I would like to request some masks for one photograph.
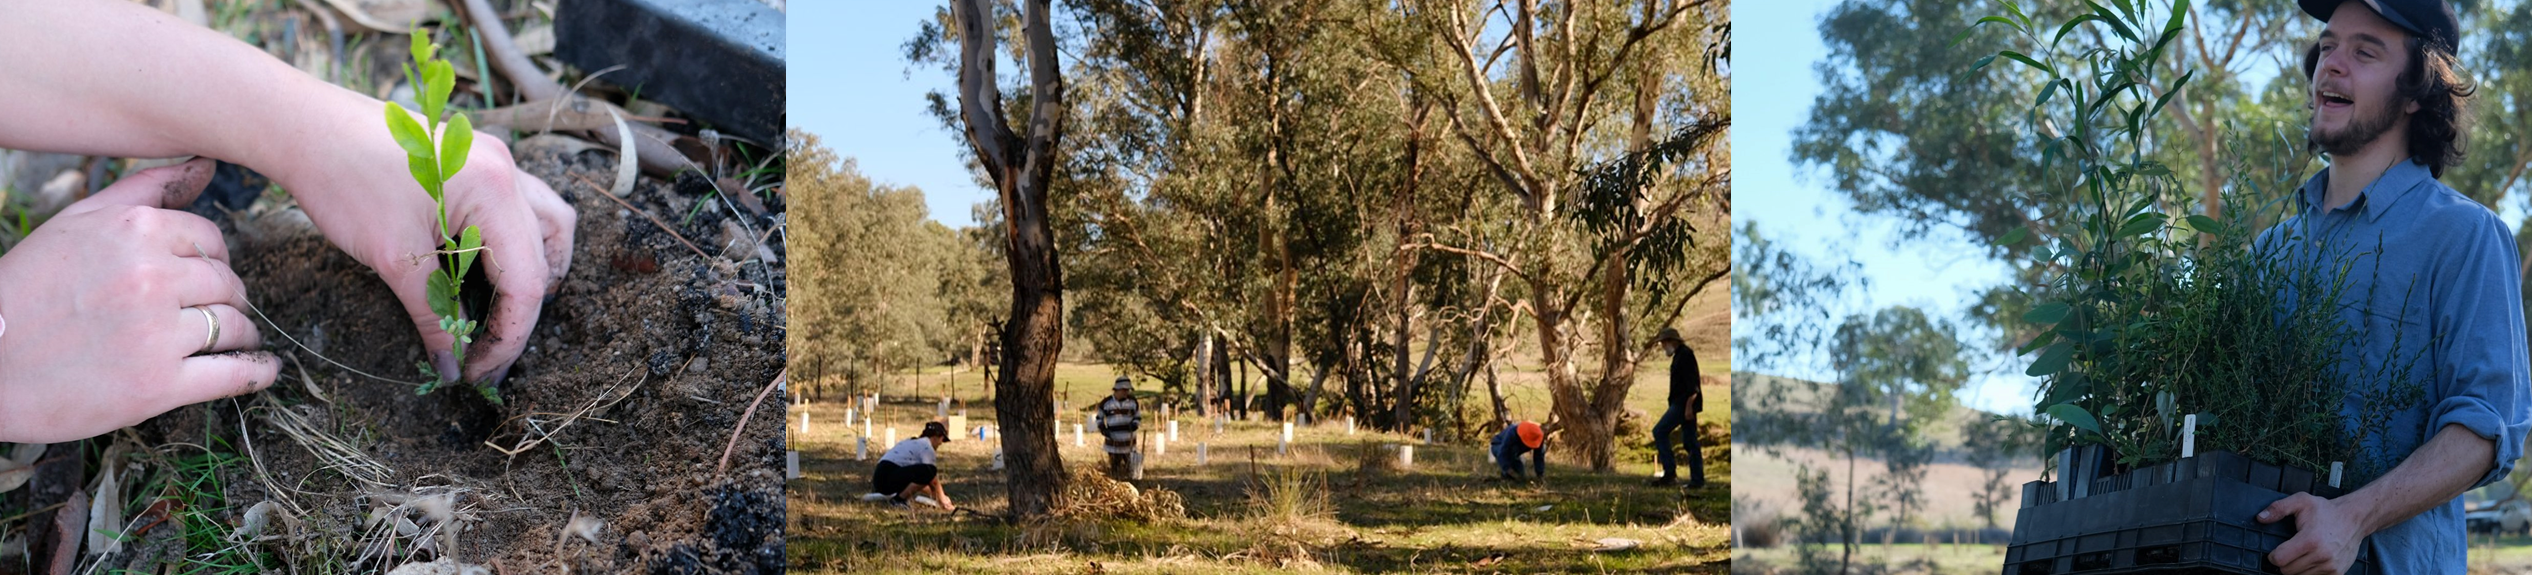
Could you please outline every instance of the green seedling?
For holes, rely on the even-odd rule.
[[[455,337],[453,352],[458,366],[464,366],[466,350],[480,323],[469,318],[460,298],[460,286],[483,248],[479,229],[474,225],[455,232],[450,228],[445,186],[465,165],[474,135],[469,117],[461,112],[451,112],[445,124],[440,120],[454,86],[453,65],[437,57],[428,35],[417,30],[412,36],[412,62],[404,69],[408,82],[415,86],[421,108],[421,120],[396,103],[388,102],[384,117],[393,137],[408,155],[409,172],[434,201],[442,249],[434,253],[441,265],[428,279],[427,295],[429,306],[439,318],[440,327]],[[417,391],[423,395],[435,390],[441,377],[425,363],[426,382]],[[498,390],[481,383],[477,389],[489,400],[499,404]]]

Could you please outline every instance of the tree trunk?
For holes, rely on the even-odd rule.
[[[1006,482],[1010,513],[1016,518],[1046,515],[1057,504],[1065,477],[1053,430],[1053,376],[1062,346],[1062,277],[1048,211],[1048,185],[1054,166],[1054,147],[1061,141],[1066,103],[1051,23],[1049,0],[1024,1],[1023,25],[1032,85],[1029,131],[1025,138],[1009,129],[996,83],[996,20],[990,0],[958,0],[954,11],[961,34],[960,105],[969,143],[1001,195],[1012,295],[1010,315],[1001,338],[1001,376],[996,383],[996,409],[1007,466]]]
[[[1542,358],[1552,398],[1551,415],[1559,430],[1561,449],[1598,472],[1609,470],[1613,422],[1596,410],[1575,373],[1570,340],[1562,330],[1566,323],[1565,310],[1556,309],[1553,303],[1560,297],[1533,297],[1542,304],[1536,311],[1535,319]]]
[[[1484,359],[1484,368],[1486,385],[1490,395],[1493,412],[1493,419],[1486,433],[1493,433],[1510,423],[1510,415],[1498,383],[1498,375],[1492,357]]]
[[[1199,407],[1199,412],[1202,417],[1209,419],[1215,415],[1214,402],[1215,398],[1213,370],[1211,364],[1213,356],[1213,336],[1209,331],[1202,335],[1193,355],[1193,359],[1196,388],[1194,394]]]

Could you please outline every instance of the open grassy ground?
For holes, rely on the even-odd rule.
[[[981,373],[932,369],[891,380],[872,438],[871,461],[853,460],[860,425],[844,426],[844,401],[815,402],[789,410],[792,447],[801,450],[803,478],[790,483],[787,560],[792,569],[808,573],[853,572],[1282,572],[1295,569],[1346,572],[1575,572],[1719,573],[1728,569],[1730,448],[1710,440],[1704,451],[1711,485],[1693,493],[1642,485],[1657,469],[1643,433],[1619,439],[1615,470],[1603,476],[1551,457],[1548,482],[1506,483],[1493,481],[1481,428],[1455,438],[1447,423],[1429,444],[1417,433],[1347,432],[1341,419],[1296,428],[1292,453],[1276,455],[1280,426],[1263,420],[1226,422],[1220,431],[1196,414],[1179,414],[1180,438],[1147,460],[1145,486],[1181,494],[1187,518],[1149,523],[1119,520],[1017,527],[926,508],[898,509],[859,502],[892,423],[900,440],[915,435],[946,392],[977,427],[994,419]],[[1691,306],[1688,336],[1699,355],[1708,398],[1699,422],[1712,437],[1729,427],[1728,317],[1721,290],[1713,290]],[[943,470],[956,503],[990,513],[1005,509],[1003,477],[989,468],[993,442],[976,441],[971,434],[942,448]],[[1102,462],[1095,435],[1075,446],[1072,429],[1081,411],[1104,395],[1118,372],[1106,365],[1066,363],[1057,368],[1057,399],[1069,408],[1059,427],[1059,444],[1068,466]],[[1514,418],[1545,419],[1550,400],[1537,364],[1516,358],[1500,366],[1499,380]],[[1287,476],[1320,481],[1325,498],[1319,513],[1270,513],[1265,485]],[[1663,407],[1669,361],[1665,358],[1644,365],[1626,404],[1644,416],[1633,428],[1647,428]],[[1482,381],[1472,383],[1463,400],[1473,417],[1489,408]],[[1592,548],[1603,537],[1640,541],[1632,551],[1598,552]],[[1415,445],[1413,467],[1397,469],[1391,445]],[[1146,412],[1147,429],[1167,431],[1158,414]],[[1264,387],[1252,372],[1253,392]]]
[[[2003,567],[2005,548],[1997,545],[1896,544],[1892,545],[1862,545],[1855,551],[1854,560],[1862,573],[1918,573],[1930,575],[1971,574],[1993,574]],[[1787,545],[1764,549],[1742,549],[1734,551],[1733,573],[1764,574],[1797,572],[1797,548]],[[1819,549],[1834,561],[1841,550],[1832,546]]]
[[[2470,538],[2468,563],[2470,572],[2476,574],[2519,574],[2532,573],[2532,536],[2515,534],[2505,536],[2475,535]]]
[[[1986,471],[1965,461],[1960,450],[1962,430],[1976,419],[1988,416],[1983,412],[1956,406],[1928,436],[1940,448],[1921,485],[1926,503],[1920,526],[1931,529],[1977,529],[1986,524],[1974,511],[1974,498],[1986,479]],[[1758,515],[1782,517],[1798,512],[1797,471],[1804,466],[1829,472],[1833,485],[1843,486],[1848,480],[1846,463],[1828,451],[1775,445],[1774,452],[1746,444],[1735,447],[1742,487],[1735,496],[1764,511]],[[2018,495],[2020,484],[2039,479],[2042,461],[2034,456],[2022,459],[2008,472],[2009,492]],[[1879,458],[1864,458],[1854,467],[1867,487],[1859,491],[1859,496],[1870,493],[1870,484],[1886,471]],[[1782,379],[1762,375],[1748,378],[1740,393],[1759,394],[1760,386],[1785,384]],[[1995,520],[2004,530],[2012,527],[2019,503],[2009,503],[1997,511]]]
[[[1145,486],[1181,494],[1186,518],[1150,522],[1111,520],[1008,526],[972,515],[921,507],[901,509],[860,502],[892,424],[899,439],[915,436],[946,393],[977,427],[995,419],[982,373],[936,369],[909,372],[888,382],[866,462],[853,459],[861,425],[843,426],[846,402],[840,399],[791,406],[787,416],[804,477],[790,482],[786,558],[791,570],[806,573],[1149,573],[1310,571],[1716,573],[1728,571],[1731,468],[1728,434],[1730,413],[1728,300],[1723,289],[1711,289],[1692,302],[1683,324],[1704,376],[1707,487],[1691,493],[1643,485],[1657,470],[1645,432],[1665,404],[1667,357],[1642,365],[1626,405],[1641,416],[1618,441],[1613,473],[1596,475],[1572,461],[1551,457],[1545,483],[1496,482],[1483,443],[1495,430],[1473,429],[1456,437],[1447,421],[1428,444],[1419,433],[1347,432],[1342,419],[1295,427],[1292,453],[1276,455],[1280,426],[1262,419],[1227,422],[1220,431],[1192,412],[1179,414],[1180,438],[1147,459]],[[1090,405],[1106,395],[1118,371],[1104,364],[1064,363],[1056,372],[1061,456],[1069,467],[1104,463],[1095,434],[1075,446],[1072,427]],[[1003,475],[989,468],[995,441],[977,441],[972,431],[941,449],[942,471],[957,505],[995,514],[1005,509]],[[1533,354],[1517,352],[1499,365],[1499,381],[1514,419],[1545,420],[1551,399]],[[1266,495],[1293,479],[1319,482],[1324,501],[1298,512]],[[1481,376],[1462,399],[1470,418],[1480,418],[1491,407]],[[1593,547],[1604,537],[1639,541],[1630,551],[1597,552]],[[1413,467],[1397,468],[1391,445],[1414,445]],[[1166,433],[1167,425],[1147,400],[1145,429]],[[1147,398],[1159,384],[1143,379],[1137,383]],[[1263,393],[1264,382],[1251,372],[1252,392]]]
[[[859,502],[892,423],[898,438],[912,437],[937,409],[935,402],[903,397],[886,402],[873,429],[871,462],[852,459],[860,426],[844,427],[844,402],[813,403],[791,409],[792,444],[802,451],[804,477],[791,483],[789,565],[804,572],[1081,572],[1094,563],[1111,572],[1273,571],[1315,563],[1331,571],[1531,571],[1720,572],[1726,569],[1730,481],[1722,445],[1706,449],[1712,484],[1684,499],[1678,490],[1643,486],[1656,468],[1642,439],[1623,440],[1615,472],[1602,476],[1551,458],[1548,482],[1510,484],[1493,481],[1482,443],[1422,443],[1420,438],[1361,429],[1348,436],[1341,421],[1296,428],[1292,454],[1276,456],[1278,425],[1264,421],[1228,422],[1218,434],[1200,416],[1181,414],[1181,439],[1148,459],[1145,485],[1182,494],[1189,519],[1151,524],[1116,521],[1095,526],[1095,534],[1052,546],[1024,546],[1024,529],[928,509],[900,510]],[[1289,469],[1316,477],[1327,486],[1326,536],[1313,540],[1308,561],[1279,563],[1252,556],[1260,539],[1249,486]],[[972,434],[942,448],[943,470],[956,503],[992,513],[1004,508],[1002,474],[989,469],[992,442],[975,441]],[[1064,365],[1057,382],[1078,408],[1105,390],[1115,373],[1102,366]],[[1095,435],[1075,447],[1071,428],[1080,416],[1068,415],[1058,439],[1068,466],[1101,462]],[[970,426],[991,421],[973,374],[959,400],[969,403]],[[1660,397],[1649,389],[1666,365],[1648,367],[1630,403],[1658,409]],[[1587,543],[1614,536],[1643,542],[1635,551],[1593,553]],[[1394,461],[1389,445],[1416,445],[1413,468],[1396,469],[1363,460]],[[1709,405],[1728,405],[1729,386],[1718,376],[1708,388]],[[1508,397],[1517,413],[1544,412],[1544,389],[1537,389],[1535,407]],[[1729,417],[1720,409],[1706,413],[1702,423],[1720,431]],[[1167,430],[1156,414],[1147,414],[1147,429]],[[811,418],[808,432],[798,429],[802,412]],[[1208,452],[1199,466],[1198,445]]]

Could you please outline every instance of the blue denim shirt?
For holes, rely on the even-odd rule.
[[[2355,418],[2364,392],[2393,384],[2373,368],[2393,359],[2415,361],[2408,378],[2424,387],[2424,399],[2392,412],[2387,430],[2362,448],[2393,460],[2373,462],[2386,472],[2446,425],[2458,425],[2495,443],[2493,467],[2475,486],[2503,479],[2521,456],[2532,413],[2527,412],[2527,386],[2532,386],[2516,246],[2508,228],[2488,209],[2432,178],[2428,168],[2412,160],[2394,165],[2343,208],[2322,207],[2330,172],[2323,170],[2300,189],[2301,213],[2262,234],[2263,247],[2285,239],[2322,249],[2280,250],[2280,257],[2337,256],[2350,275],[2339,302],[2341,317],[2365,335],[2341,356],[2351,387],[2343,414]],[[2389,573],[2463,573],[2466,569],[2466,537],[2461,498],[2457,498],[2371,535],[2370,548]]]

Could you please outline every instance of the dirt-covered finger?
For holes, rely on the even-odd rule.
[[[181,370],[169,396],[175,401],[165,409],[217,399],[239,396],[264,389],[276,381],[282,364],[273,353],[256,351],[238,351],[227,353],[189,357],[183,360]]]
[[[575,237],[578,214],[570,204],[564,201],[547,183],[521,170],[515,177],[521,196],[529,203],[543,234],[543,247],[548,268],[548,279],[544,292],[549,295],[558,291],[569,270],[575,247]]]
[[[197,158],[180,164],[158,167],[127,175],[113,184],[63,210],[65,215],[85,212],[115,206],[132,206],[174,209],[181,209],[190,204],[207,186],[217,164],[206,158]]]
[[[483,333],[470,348],[465,372],[469,381],[485,381],[488,377],[503,374],[523,351],[539,315],[550,276],[536,223],[530,215],[513,213],[493,220],[485,229],[488,256],[494,263],[487,269],[495,290],[491,312],[487,317]]]

